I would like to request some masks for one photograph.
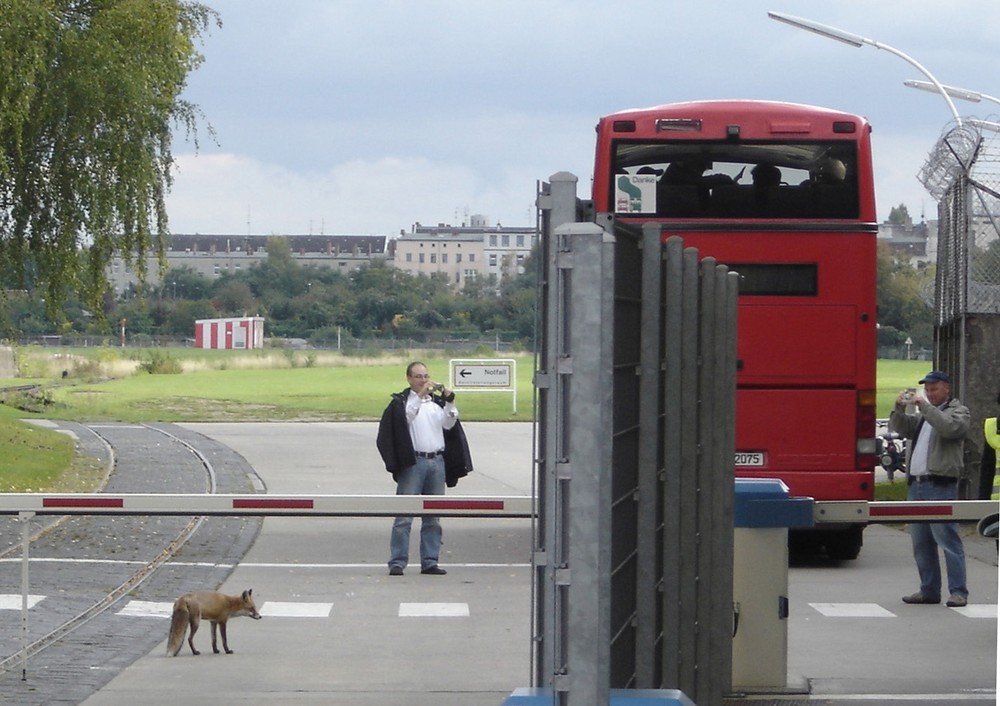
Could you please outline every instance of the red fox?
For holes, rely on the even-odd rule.
[[[252,597],[252,589],[247,589],[238,596],[224,594],[220,592],[192,592],[183,595],[175,601],[173,611],[166,654],[176,656],[180,650],[189,624],[190,632],[188,643],[194,656],[201,653],[194,648],[193,639],[202,618],[211,622],[212,630],[212,648],[214,653],[219,654],[216,641],[216,631],[217,625],[221,633],[223,649],[228,654],[234,653],[228,646],[226,627],[229,618],[241,616],[248,616],[256,620],[262,619]]]

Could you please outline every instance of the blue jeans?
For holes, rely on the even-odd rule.
[[[929,523],[924,522],[910,524],[910,531],[914,556],[920,579],[920,592],[929,597],[941,597],[942,579],[938,550],[939,546],[944,553],[947,571],[949,594],[956,594],[967,597],[965,554],[957,522]],[[909,486],[908,499],[930,501],[957,500],[957,482],[942,486],[927,482],[923,483],[914,482]]]
[[[446,486],[444,459],[440,456],[432,458],[417,457],[415,465],[407,468],[397,474],[397,495],[444,495]],[[421,569],[426,569],[437,565],[442,541],[442,530],[439,518],[435,516],[422,516],[420,540]],[[408,563],[409,555],[410,533],[413,516],[400,516],[395,518],[391,531],[389,567],[405,568]]]

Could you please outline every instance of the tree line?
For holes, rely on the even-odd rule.
[[[534,268],[501,284],[485,278],[456,293],[436,277],[414,277],[379,260],[345,275],[322,267],[301,267],[277,246],[268,261],[247,271],[210,279],[184,268],[167,271],[156,287],[145,282],[118,297],[110,289],[106,271],[115,252],[137,268],[150,250],[164,259],[167,228],[165,197],[171,187],[173,129],[180,127],[197,144],[199,108],[181,98],[189,75],[204,61],[198,45],[213,27],[221,27],[220,16],[207,5],[187,0],[81,2],[77,0],[5,0],[0,15],[0,234],[0,324],[5,336],[115,333],[122,319],[133,337],[191,337],[195,319],[250,314],[266,316],[270,335],[311,339],[330,338],[340,331],[357,338],[390,337],[418,338],[446,330],[458,335],[495,334],[533,344],[535,307]],[[900,345],[908,336],[918,346],[932,345],[932,269],[919,270],[879,249],[879,336],[881,345]],[[972,253],[989,273],[1000,272],[1000,247],[993,243],[987,253]],[[909,218],[903,206],[890,213],[890,220]]]
[[[347,273],[326,266],[302,265],[293,257],[287,238],[273,237],[267,243],[268,258],[238,272],[210,278],[186,266],[166,270],[155,286],[144,282],[115,296],[107,295],[100,312],[89,311],[78,298],[70,296],[53,320],[46,308],[43,291],[8,292],[8,311],[15,336],[63,335],[114,336],[123,318],[130,340],[181,340],[193,337],[196,319],[252,315],[263,316],[268,337],[305,339],[319,345],[342,338],[428,340],[492,337],[529,349],[535,344],[537,253],[525,259],[524,272],[497,283],[494,275],[469,281],[461,291],[450,287],[445,276],[412,275],[379,258]],[[880,242],[877,255],[879,346],[900,348],[909,337],[915,350],[933,345],[934,266],[916,267],[904,256],[895,255]]]
[[[199,319],[252,315],[264,317],[267,337],[304,339],[320,345],[343,337],[359,339],[397,338],[423,342],[444,336],[451,338],[478,338],[489,336],[529,349],[534,345],[536,257],[526,257],[523,273],[504,279],[499,285],[494,275],[470,280],[459,292],[450,287],[445,276],[412,275],[379,258],[347,273],[326,266],[302,265],[294,259],[286,238],[275,237],[268,239],[266,259],[238,272],[210,278],[187,266],[167,269],[156,285],[141,282],[116,296],[106,296],[101,312],[89,311],[72,295],[60,309],[58,321],[51,320],[42,297],[26,292],[21,296],[9,296],[8,309],[19,336],[62,335],[115,335],[123,319],[129,340],[188,339],[194,337],[194,322]]]

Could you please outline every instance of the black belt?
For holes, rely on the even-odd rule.
[[[913,482],[920,483],[929,482],[935,485],[949,485],[957,482],[957,478],[932,474],[915,475],[908,476],[908,482],[912,484]]]
[[[434,458],[443,454],[443,450],[440,450],[432,452],[427,452],[415,451],[415,456],[423,458]]]

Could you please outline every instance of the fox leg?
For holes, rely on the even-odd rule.
[[[218,625],[218,629],[221,634],[223,648],[226,654],[233,654],[233,651],[228,647],[227,632],[227,622],[220,622],[218,623],[213,623],[213,648],[217,654],[218,650],[215,647],[215,643],[214,638],[216,625]]]
[[[192,612],[190,618],[190,630],[188,638],[188,643],[193,654],[198,655],[201,653],[194,647],[193,640],[194,636],[198,629],[200,622],[200,616],[196,613]]]

